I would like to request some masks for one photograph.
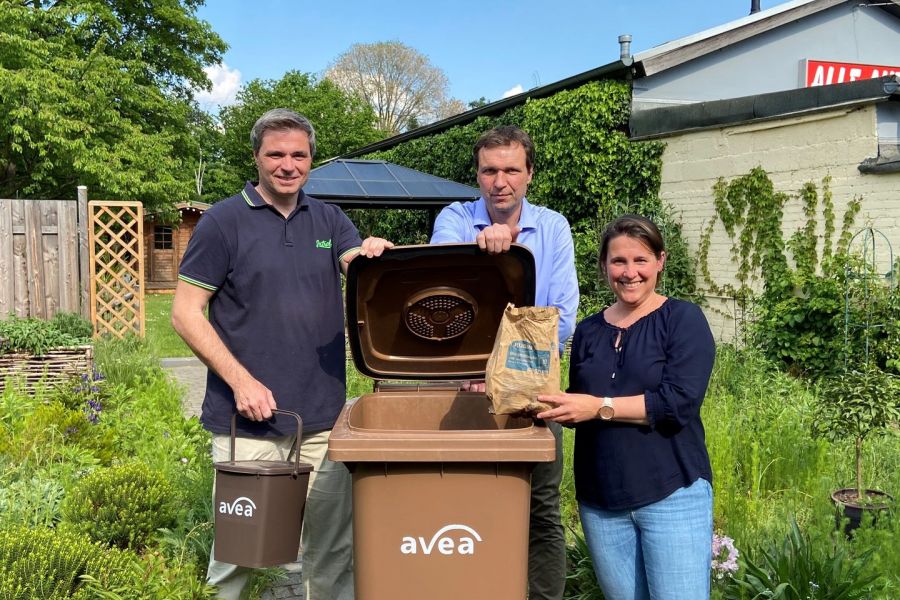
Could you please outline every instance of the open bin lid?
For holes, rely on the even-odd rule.
[[[535,265],[533,255],[525,246],[513,244],[508,252],[496,255],[487,254],[475,244],[397,246],[376,258],[357,257],[350,263],[347,276],[347,293],[348,335],[354,363],[361,373],[375,379],[404,379],[437,380],[482,378],[504,309],[509,302],[519,306],[533,306],[535,290]]]

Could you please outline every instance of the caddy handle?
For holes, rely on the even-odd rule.
[[[295,457],[293,475],[297,476],[300,470],[299,467],[300,462],[299,458],[301,437],[302,437],[302,418],[295,412],[278,409],[273,409],[272,412],[287,415],[295,418],[297,422],[297,430],[295,442],[292,451]],[[236,418],[240,413],[236,412],[232,414],[231,425],[230,456],[230,462],[234,462],[236,439]]]

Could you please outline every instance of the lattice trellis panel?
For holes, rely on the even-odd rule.
[[[130,333],[145,336],[144,287],[143,209],[141,202],[90,201],[89,206],[89,239],[91,270],[91,318],[96,336],[108,334],[121,338]]]

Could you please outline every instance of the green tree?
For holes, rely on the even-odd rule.
[[[364,101],[341,91],[328,79],[319,80],[313,75],[290,70],[279,80],[252,80],[237,93],[237,104],[223,108],[220,114],[221,128],[221,163],[210,166],[208,173],[220,183],[219,189],[204,190],[204,198],[210,202],[236,192],[244,180],[256,179],[256,170],[248,135],[254,123],[265,111],[281,106],[294,110],[309,118],[316,130],[317,146],[315,159],[317,163],[378,140],[384,136],[374,128],[375,114]]]
[[[663,231],[667,247],[667,263],[661,290],[668,295],[690,299],[695,291],[694,266],[677,222],[658,198],[663,145],[657,142],[630,142],[626,133],[631,91],[627,83],[618,81],[594,81],[579,87],[512,107],[496,117],[482,117],[434,135],[417,138],[367,157],[383,159],[469,185],[477,186],[471,150],[479,135],[491,127],[516,124],[529,132],[536,145],[535,173],[528,191],[529,201],[555,209],[566,216],[572,226],[581,295],[580,315],[590,314],[609,303],[612,296],[598,274],[597,259],[599,237],[605,225],[615,217],[628,212],[643,214],[653,218]],[[351,215],[361,230],[393,239],[408,240],[396,227],[401,225],[417,233],[416,239],[427,239],[428,225],[425,211],[407,211],[407,215],[373,219]]]
[[[0,3],[0,197],[73,197],[75,184],[89,185],[91,197],[142,200],[151,210],[192,197],[194,161],[185,159],[197,155],[191,122],[193,88],[210,86],[202,67],[218,62],[227,45],[195,14],[200,0],[161,0],[151,3],[129,0],[51,2],[6,0]]]

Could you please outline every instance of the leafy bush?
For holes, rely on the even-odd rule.
[[[28,461],[35,465],[57,462],[59,452],[66,447],[77,447],[90,451],[97,460],[108,464],[116,454],[115,432],[100,420],[99,404],[94,400],[69,408],[54,399],[54,391],[45,391],[41,396],[41,400],[22,412],[19,419],[8,424],[5,436],[0,437],[0,451],[17,461]]]
[[[138,462],[109,468],[101,468],[88,475],[76,485],[65,499],[62,506],[63,521],[70,524],[75,530],[85,533],[95,540],[123,548],[139,549],[145,547],[158,529],[173,526],[175,519],[175,507],[172,487],[162,476]]]
[[[0,488],[0,511],[6,524],[22,524],[30,526],[53,526],[59,518],[59,508],[65,493],[63,486],[57,481],[34,476],[32,478],[14,481]]]
[[[126,566],[131,559],[127,554],[92,543],[88,537],[69,531],[46,528],[10,527],[0,530],[0,598],[7,600],[57,600],[67,598],[87,599],[97,597],[85,588],[81,576],[88,575],[95,581],[98,588],[125,583],[124,575]]]
[[[171,566],[162,555],[156,552],[149,552],[129,562],[118,584],[105,583],[89,575],[84,577],[85,589],[92,597],[107,600],[132,600],[138,598],[176,600],[199,600],[216,597],[215,590],[189,569],[183,566]]]
[[[19,461],[35,453],[47,453],[54,445],[73,444],[86,439],[91,425],[81,410],[69,409],[58,403],[49,402],[38,406],[18,424],[18,430],[12,435],[0,442],[0,450]]]
[[[5,320],[0,321],[0,353],[26,352],[38,355],[42,355],[52,348],[77,346],[90,343],[90,333],[86,336],[78,335],[79,327],[73,326],[71,318],[63,317],[58,321],[50,321],[34,318],[19,318],[12,314]]]
[[[822,262],[820,273],[793,273],[791,277],[793,288],[789,293],[762,295],[757,304],[757,319],[750,331],[755,344],[794,373],[815,376],[827,375],[854,365],[868,361],[885,370],[900,374],[900,318],[900,288],[891,288],[882,281],[875,279],[858,257],[850,256],[844,250]]]
[[[128,388],[137,388],[145,381],[162,376],[162,370],[158,359],[153,353],[145,340],[137,336],[130,335],[122,339],[107,339],[99,340],[95,346],[95,359],[98,369],[111,384],[116,385],[120,384]]]
[[[61,333],[80,339],[90,339],[93,335],[93,329],[92,324],[78,313],[66,312],[59,312],[54,315],[51,321],[54,328]]]
[[[842,269],[831,269],[832,261],[823,275],[805,278],[800,284],[798,292],[777,297],[773,295],[760,299],[756,307],[756,319],[751,328],[751,338],[756,346],[764,350],[767,355],[795,374],[815,375],[829,372],[843,365],[844,345],[844,311]]]
[[[833,600],[852,600],[868,598],[877,576],[864,575],[865,562],[871,552],[852,559],[841,546],[831,547],[827,544],[813,545],[808,535],[800,531],[796,521],[792,521],[790,532],[782,544],[747,552],[743,558],[744,568],[739,574],[730,579],[725,591],[725,598],[732,600],[763,598],[782,598],[786,600],[805,600],[810,599]],[[758,556],[754,562],[752,555]]]

